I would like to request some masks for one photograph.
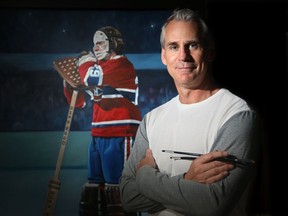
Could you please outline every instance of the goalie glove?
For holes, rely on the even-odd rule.
[[[75,61],[78,59],[74,57],[66,57],[64,58],[58,59],[53,62],[54,66],[54,67],[59,74],[72,88],[76,89],[80,89],[84,87],[86,87],[82,84],[80,75],[78,71],[78,67],[75,63]]]

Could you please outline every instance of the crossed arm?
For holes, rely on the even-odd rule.
[[[172,177],[159,171],[156,163],[153,157],[153,153],[149,148],[149,142],[146,135],[145,118],[140,125],[132,152],[128,160],[125,165],[122,176],[120,180],[120,188],[122,204],[127,211],[144,211],[153,213],[166,208],[188,215],[227,215],[234,207],[248,186],[255,173],[256,166],[235,167],[234,165],[214,160],[216,157],[226,157],[228,152],[240,158],[249,158],[257,161],[258,141],[258,127],[255,114],[252,112],[244,112],[236,115],[229,120],[222,128],[210,152],[201,156],[194,161],[187,172],[177,176]],[[222,149],[226,151],[216,151]]]

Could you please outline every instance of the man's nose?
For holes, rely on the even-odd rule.
[[[178,60],[181,61],[186,61],[192,58],[191,57],[191,56],[189,48],[183,47],[182,46],[179,50],[179,56]]]

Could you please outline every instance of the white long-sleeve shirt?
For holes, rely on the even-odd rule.
[[[247,104],[244,100],[236,96],[226,89],[220,89],[217,93],[203,101],[189,105],[180,103],[178,96],[148,113],[140,124],[132,152],[124,168],[120,183],[122,204],[127,210],[157,212],[156,215],[166,215],[168,210],[171,215],[234,215],[245,215],[245,204],[247,196],[246,192],[256,170],[256,166],[237,167],[230,172],[229,176],[220,181],[210,184],[203,184],[189,180],[184,180],[183,175],[189,168],[191,161],[170,159],[171,154],[161,151],[166,150],[182,151],[200,153],[207,153],[214,150],[225,150],[239,158],[247,158],[257,160],[257,156],[259,137],[257,115]],[[136,174],[136,166],[145,154],[147,148],[151,148],[159,170],[146,166],[142,167]]]
[[[250,110],[246,102],[232,94],[228,91],[224,89],[220,89],[218,92],[207,99],[198,103],[192,104],[181,104],[178,96],[174,98],[169,102],[159,107],[148,114],[146,118],[146,125],[147,135],[149,142],[149,146],[152,150],[155,159],[161,172],[164,172],[172,176],[186,172],[189,168],[191,161],[185,160],[171,160],[170,158],[171,154],[163,153],[162,150],[167,149],[179,151],[199,153],[203,154],[209,152],[222,126],[230,117],[239,112]],[[172,156],[180,156],[175,154]]]

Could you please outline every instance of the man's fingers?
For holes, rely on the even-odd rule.
[[[136,169],[139,170],[142,166],[147,165],[152,166],[150,167],[156,168],[157,166],[157,165],[153,156],[152,151],[151,149],[147,149],[146,152],[145,157],[141,160],[140,161]]]
[[[198,158],[200,160],[201,160],[202,163],[205,163],[210,162],[220,157],[226,157],[228,156],[228,152],[226,151],[214,151],[203,155]]]
[[[225,151],[215,151],[203,155],[194,160],[190,167],[188,171],[185,175],[185,179],[188,179],[195,180],[202,183],[212,183],[220,180],[227,176],[229,173],[229,171],[235,168],[235,165],[232,163],[215,160],[216,159],[220,157],[227,157],[229,152]]]
[[[233,169],[234,169],[234,165],[232,164],[224,164],[220,166],[216,166],[212,167],[209,169],[204,173],[207,177],[208,178],[210,178],[210,176],[214,176],[224,172],[229,171]]]
[[[210,165],[214,163],[215,162],[212,162],[202,165],[201,170],[195,170],[198,174],[193,177],[194,178],[190,178],[196,180],[199,182],[208,184],[209,183],[213,183],[222,179],[228,175],[230,170],[234,169],[235,166],[233,164],[229,164],[225,163],[221,165],[218,164],[217,166],[210,166]],[[209,169],[209,166],[211,167]],[[206,169],[206,171],[203,170]],[[205,165],[205,169],[204,167]],[[189,177],[188,175],[187,177]]]
[[[207,172],[213,174],[217,174],[221,172],[226,170],[227,171],[234,169],[234,164],[220,161],[210,161],[200,167],[202,172]]]
[[[220,180],[224,178],[229,175],[229,172],[227,171],[223,171],[225,172],[222,172],[217,175],[212,176],[206,179],[207,180],[203,183],[210,184],[211,184]]]
[[[146,157],[153,157],[152,150],[151,149],[147,149],[146,152]]]

